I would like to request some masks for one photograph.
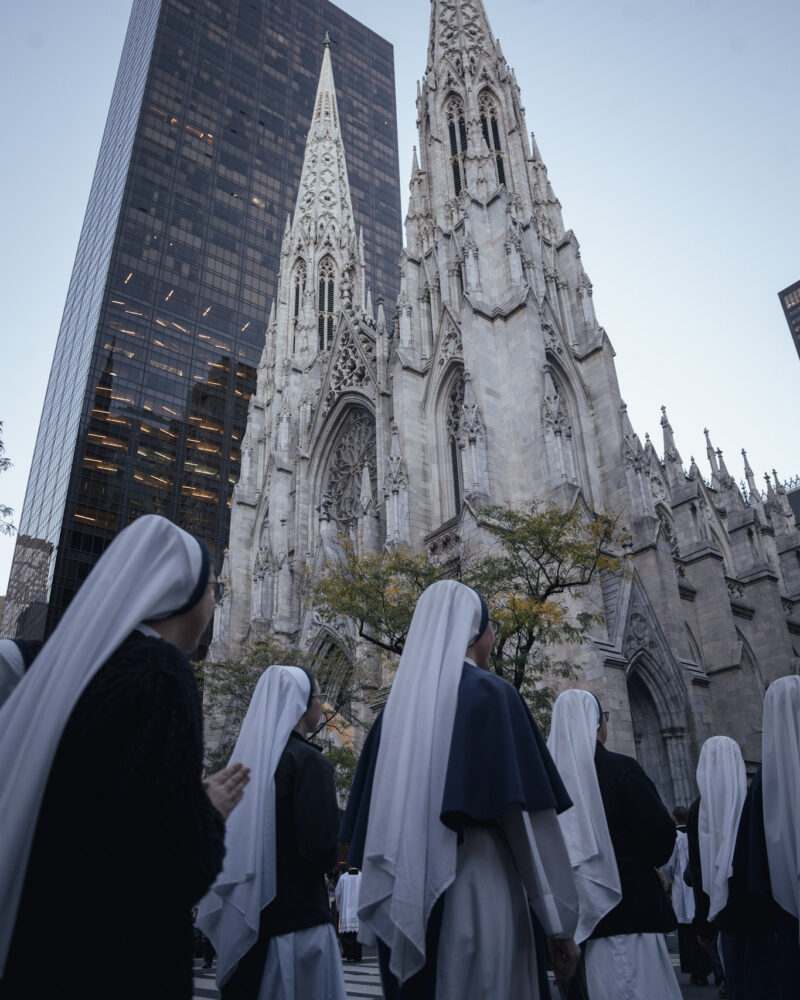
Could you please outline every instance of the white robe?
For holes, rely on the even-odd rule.
[[[270,940],[258,1000],[347,1000],[340,954],[333,924],[322,924],[303,930],[274,937]]]
[[[456,878],[445,894],[437,961],[436,1000],[550,1000],[539,993],[537,958],[528,906],[529,899],[547,935],[571,937],[577,922],[577,898],[563,840],[554,809],[527,815],[517,810],[503,823],[503,833],[486,828],[468,828],[458,849]]]
[[[359,892],[361,873],[352,874],[345,872],[340,877],[335,889],[335,898],[339,916],[339,933],[355,932],[359,930],[358,910]]]
[[[672,885],[671,896],[672,905],[679,924],[690,924],[694,918],[695,912],[695,907],[693,890],[685,883],[683,875],[688,863],[688,838],[685,832],[678,830],[674,849],[668,862],[662,869],[665,879]]]
[[[588,940],[585,953],[585,967],[588,992],[591,1000],[682,1000],[682,994],[666,946],[664,935],[659,933],[617,935]]]

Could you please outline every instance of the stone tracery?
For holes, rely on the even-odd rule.
[[[368,468],[373,497],[377,489],[376,433],[374,416],[364,409],[356,406],[347,415],[338,436],[337,441],[329,462],[326,478],[325,492],[331,499],[330,513],[340,529],[347,530],[361,511],[360,501],[364,466]]]

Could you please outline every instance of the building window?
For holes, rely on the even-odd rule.
[[[462,100],[454,95],[448,103],[446,112],[450,145],[450,157],[456,195],[460,194],[463,184],[463,171],[464,159],[467,149],[467,133]]]
[[[461,513],[463,492],[460,450],[458,440],[463,408],[465,385],[463,370],[458,375],[452,382],[447,399],[446,422],[447,440],[453,488],[454,512],[457,517]]]
[[[490,94],[484,93],[481,97],[479,106],[481,125],[483,136],[489,151],[493,153],[496,165],[498,180],[501,185],[506,185],[504,160],[497,109],[494,100]]]
[[[371,488],[374,496],[377,490],[376,430],[374,416],[362,407],[354,407],[347,415],[340,430],[328,466],[325,491],[331,502],[331,514],[341,530],[347,531],[359,515],[364,465],[368,468]]]
[[[318,325],[319,352],[329,351],[333,340],[335,275],[333,261],[327,256],[321,263],[319,273]]]
[[[302,261],[298,263],[295,271],[294,280],[292,311],[292,354],[294,354],[296,349],[296,333],[301,311],[306,272],[305,265]]]

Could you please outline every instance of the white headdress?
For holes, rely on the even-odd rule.
[[[733,856],[740,818],[747,791],[745,766],[738,744],[726,736],[716,736],[706,740],[702,747],[697,769],[697,782],[700,793],[698,831],[703,890],[709,897],[710,903],[708,919],[712,920],[726,906],[728,898],[728,880],[732,873]]]
[[[306,711],[311,690],[307,673],[298,667],[272,665],[259,679],[241,728],[232,758],[251,768],[249,787],[242,801],[231,814],[226,824],[226,853],[223,868],[214,884],[199,905],[197,923],[212,942],[217,952],[217,982],[222,986],[234,972],[239,961],[257,940],[261,910],[276,897],[276,878],[275,772],[292,731]]]
[[[765,836],[773,899],[785,910],[796,917],[800,917],[800,676],[785,676],[773,682],[768,688],[764,702],[763,723],[763,758],[762,781]]]
[[[561,692],[554,705],[548,747],[574,806],[558,815],[567,848],[579,897],[579,922],[574,938],[578,944],[588,938],[601,919],[617,905],[622,897],[619,875],[599,786],[594,760],[600,717],[600,706],[594,695],[587,691],[574,689]]]
[[[60,622],[37,656],[35,669],[28,671],[0,710],[0,842],[3,846],[0,855],[0,977],[4,970],[40,807],[54,755],[72,710],[93,676],[140,622],[173,616],[194,606],[203,595],[208,582],[209,558],[205,545],[161,516],[150,515],[139,518],[116,537],[77,592]]]
[[[384,713],[365,843],[360,892],[359,916],[391,950],[390,969],[402,984],[424,965],[426,925],[434,903],[455,879],[457,835],[440,821],[440,816],[459,686],[467,646],[480,631],[483,605],[478,593],[456,581],[440,581],[427,588],[418,601],[395,678]]]

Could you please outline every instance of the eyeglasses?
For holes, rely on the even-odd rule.
[[[321,699],[319,700],[324,701],[326,697],[326,692],[322,692],[314,693],[310,697]]]
[[[223,598],[225,592],[224,583],[217,580],[218,581],[209,582],[209,586],[212,590],[215,604],[219,604]]]
[[[492,626],[496,637],[499,633],[500,629],[500,622],[492,618],[489,618],[489,622]]]
[[[602,716],[605,721],[609,721],[609,711],[602,711]]]

